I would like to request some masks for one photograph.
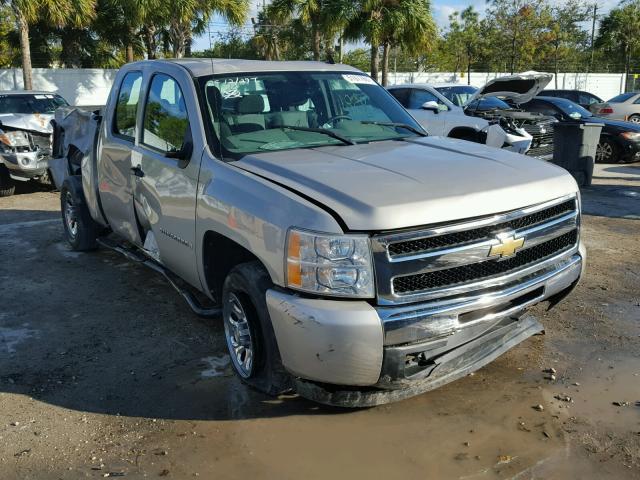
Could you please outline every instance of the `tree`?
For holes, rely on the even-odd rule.
[[[627,87],[632,55],[640,52],[640,0],[633,1],[625,2],[618,7],[614,9],[603,19],[601,23],[598,37],[596,41],[596,46],[604,49],[621,58],[624,63],[625,83],[625,91]]]
[[[95,14],[95,0],[0,0],[0,5],[9,6],[13,12],[20,37],[20,46],[22,54],[22,62],[24,87],[27,91],[33,88],[32,79],[32,70],[29,31],[29,23],[33,23],[42,18],[46,19],[48,23],[61,27],[65,25],[81,26],[91,20]]]
[[[364,0],[353,9],[355,13],[346,23],[345,36],[352,41],[362,38],[370,45],[370,72],[372,77],[377,80],[380,66],[380,49],[382,46],[382,84],[386,85],[388,81],[389,54],[392,47],[400,47],[412,53],[423,53],[434,46],[437,38],[437,30],[430,11],[430,2],[426,0]]]
[[[589,17],[590,6],[584,6],[582,0],[566,0],[566,3],[552,6],[550,10],[550,23],[548,32],[546,36],[550,45],[552,46],[552,51],[555,79],[555,88],[558,89],[558,79],[560,62],[578,54],[586,46],[588,39],[588,33],[580,27],[579,23],[586,21]]]
[[[449,30],[445,35],[445,39],[447,42],[447,47],[451,47],[455,53],[456,57],[454,72],[460,71],[459,67],[462,62],[466,63],[467,79],[470,85],[471,67],[473,63],[483,50],[485,41],[483,34],[483,26],[480,21],[478,13],[473,6],[469,6],[460,13],[456,12],[449,16],[450,23]]]
[[[491,45],[494,60],[506,58],[508,64],[507,67],[512,74],[524,67],[530,67],[534,62],[539,49],[543,46],[542,37],[548,22],[548,6],[544,0],[490,0],[490,7],[487,13],[488,21],[492,28],[488,34],[491,38]]]
[[[171,0],[161,0],[164,5],[164,11],[168,12],[169,34],[174,58],[182,58],[190,47],[193,28],[197,22],[204,26],[214,13],[220,15],[232,26],[241,26],[247,18],[249,4],[248,0],[182,0],[178,2]]]

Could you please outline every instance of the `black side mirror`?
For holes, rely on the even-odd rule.
[[[179,150],[165,152],[165,158],[171,158],[179,160],[178,164],[179,168],[185,168],[188,164],[191,158],[193,151],[193,142],[190,127],[188,127],[185,133],[184,140],[182,146]]]

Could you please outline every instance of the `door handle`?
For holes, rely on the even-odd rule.
[[[145,175],[140,166],[136,166],[131,168],[132,173],[137,177],[141,178],[145,176]]]

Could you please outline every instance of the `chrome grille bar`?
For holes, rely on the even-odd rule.
[[[408,303],[471,292],[477,289],[512,281],[521,276],[549,266],[551,261],[559,261],[576,253],[578,246],[578,234],[580,221],[578,200],[574,194],[515,211],[451,225],[439,226],[433,228],[374,236],[372,242],[375,261],[379,304]],[[472,238],[480,226],[483,237],[460,244],[431,249],[412,254],[395,255],[389,254],[389,246],[400,242],[442,236],[448,240]],[[526,261],[506,262],[503,269],[493,263],[502,261],[500,253],[505,237],[524,242],[506,256],[511,259],[520,254]],[[399,293],[394,291],[394,282],[397,278],[404,287]],[[470,278],[451,277],[460,273],[477,275]],[[524,227],[505,231],[504,225]],[[462,236],[450,236],[450,232],[463,232]],[[490,268],[476,268],[472,264],[485,265]],[[443,243],[436,237],[433,246]],[[536,261],[537,255],[541,255],[540,261],[532,265]],[[442,282],[437,280],[442,272]],[[506,271],[515,267],[518,271]],[[428,283],[419,283],[428,278]],[[473,231],[467,236],[466,231]],[[556,248],[558,255],[553,255]],[[493,252],[497,246],[498,253]]]

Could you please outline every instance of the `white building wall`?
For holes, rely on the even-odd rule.
[[[106,101],[117,70],[113,69],[33,69],[33,76],[34,89],[55,92],[61,95],[72,105],[85,106],[104,105]],[[600,74],[564,73],[559,75],[557,88],[586,90],[606,100],[622,92],[624,82],[624,74]],[[395,74],[391,72],[389,76],[390,84],[415,83],[456,83],[467,84],[467,78],[456,73],[438,72],[404,72]],[[22,69],[0,69],[0,91],[22,89]],[[489,80],[498,76],[508,75],[504,73],[490,73],[472,72],[470,85],[481,86]],[[547,88],[555,88],[555,83],[553,79]]]

